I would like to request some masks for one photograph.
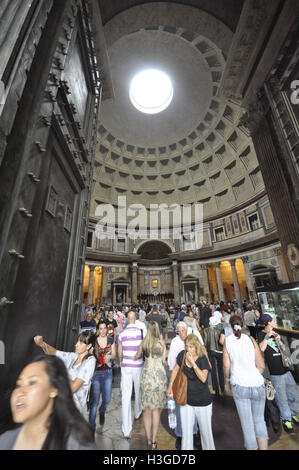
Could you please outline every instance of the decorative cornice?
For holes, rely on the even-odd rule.
[[[248,80],[252,71],[252,68],[260,51],[263,46],[263,42],[268,30],[271,26],[271,20],[276,11],[278,0],[274,0],[270,2],[267,0],[245,0],[243,8],[236,32],[233,39],[228,56],[226,68],[223,76],[218,96],[221,95],[229,99],[242,99],[245,95]]]

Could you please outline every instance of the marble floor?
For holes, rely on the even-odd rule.
[[[132,408],[132,417],[133,427],[131,439],[124,438],[121,428],[122,421],[121,416],[121,394],[119,386],[119,378],[116,376],[114,387],[112,393],[112,398],[106,412],[104,426],[99,425],[97,416],[96,443],[99,450],[121,450],[125,451],[134,450],[147,450],[147,443],[142,418],[134,421],[133,405]],[[296,428],[296,435],[289,435],[282,429],[281,437],[273,444],[269,448],[269,450],[299,450],[299,428]],[[160,424],[157,438],[158,450],[175,450],[175,438],[167,432],[165,428]],[[133,399],[132,404],[134,405]]]
[[[142,417],[137,420],[134,419],[133,405],[132,408],[132,419],[133,427],[131,435],[131,439],[124,438],[121,427],[122,426],[121,409],[120,372],[119,367],[115,367],[114,372],[112,398],[105,415],[105,425],[100,427],[97,414],[97,426],[95,436],[97,447],[102,450],[121,450],[125,451],[132,450],[147,450],[147,443]],[[299,450],[299,427],[297,427],[294,435],[289,435],[283,429],[279,439],[269,446],[269,450]],[[175,445],[175,438],[160,424],[157,437],[158,450],[176,450]],[[174,334],[170,329],[166,342],[168,347]],[[210,377],[209,376],[210,389],[213,394]],[[131,404],[134,405],[133,399]]]

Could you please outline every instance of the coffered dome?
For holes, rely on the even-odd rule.
[[[149,5],[141,5],[122,12],[106,24],[105,29],[115,95],[115,100],[102,102],[99,132],[99,143],[96,156],[91,212],[92,217],[97,204],[102,202],[116,204],[118,196],[126,196],[128,205],[138,202],[145,205],[165,203],[204,203],[204,218],[214,217],[225,211],[233,210],[255,198],[265,190],[253,144],[246,129],[239,125],[239,118],[244,113],[237,102],[220,97],[218,91],[226,64],[225,59],[233,33],[223,23],[197,9],[180,5],[171,5],[172,15],[159,4],[150,4],[154,14],[149,16]],[[144,114],[133,107],[129,95],[130,81],[141,69],[153,67],[168,74],[173,84],[173,98],[168,108],[158,114]]]

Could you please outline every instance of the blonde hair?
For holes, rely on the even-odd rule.
[[[201,357],[204,355],[204,351],[203,347],[200,343],[196,335],[192,334],[191,334],[187,336],[184,342],[185,342],[185,347],[187,344],[195,347],[197,355],[200,357]]]
[[[148,328],[146,337],[145,338],[142,343],[142,348],[144,353],[146,357],[149,357],[152,353],[153,355],[153,349],[159,340],[160,342],[160,332],[159,328],[158,323],[154,321],[150,321],[148,324]]]

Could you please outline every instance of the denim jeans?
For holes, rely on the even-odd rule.
[[[235,384],[231,386],[233,396],[240,420],[243,433],[245,449],[250,450],[256,450],[258,447],[257,438],[268,438],[268,434],[264,417],[265,403],[266,398],[264,384],[260,387],[244,387]]]
[[[90,408],[89,421],[94,430],[96,427],[96,416],[97,408],[100,400],[100,396],[102,392],[102,402],[99,411],[101,413],[105,413],[107,407],[111,400],[112,390],[112,369],[107,367],[104,371],[99,369],[95,371],[92,381],[91,387],[90,404]]]
[[[282,375],[271,375],[271,380],[274,387],[276,391],[275,398],[280,411],[281,419],[291,421],[292,416],[297,415],[299,408],[299,389],[290,371]]]

